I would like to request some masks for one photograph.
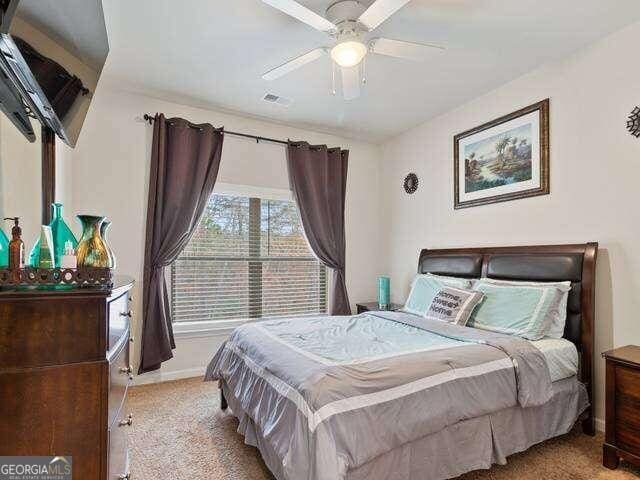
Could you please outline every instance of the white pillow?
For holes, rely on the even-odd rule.
[[[475,281],[474,287],[477,281],[497,285],[505,285],[544,288],[556,288],[560,297],[559,303],[557,311],[551,312],[547,327],[544,336],[551,338],[563,338],[567,315],[567,309],[568,297],[571,286],[571,281],[552,282],[516,281],[506,280],[502,280],[487,278],[482,278]]]

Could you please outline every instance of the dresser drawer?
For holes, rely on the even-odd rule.
[[[101,381],[105,374],[105,361],[97,362],[87,362],[51,367],[0,372],[0,455],[15,456],[42,455],[54,455],[60,452],[73,457],[73,480],[96,480],[100,478],[100,469],[102,454],[100,440],[105,433],[106,427],[99,422],[103,416],[104,400]],[[0,471],[0,478],[16,478],[8,474],[3,476]],[[37,474],[34,478],[45,478]]]
[[[108,335],[108,350],[110,351],[117,346],[123,336],[130,328],[130,318],[131,314],[129,302],[129,294],[127,292],[117,298],[109,302]]]
[[[635,455],[640,457],[640,439],[637,426],[630,425],[624,422],[616,422],[616,434],[615,443],[617,447],[622,449]]]
[[[640,401],[640,371],[620,365],[615,366],[615,378],[616,392],[620,395],[627,396]]]
[[[129,361],[129,352],[128,331],[125,335],[127,340],[123,342],[121,347],[110,363],[109,368],[110,372],[109,381],[108,410],[109,416],[107,425],[112,425],[120,409],[126,394],[127,389],[131,379],[131,373]]]
[[[94,297],[87,298],[73,297],[52,298],[47,296],[48,292],[42,291],[42,298],[26,299],[1,299],[0,304],[0,369],[25,368],[67,364],[104,359],[104,331],[102,330],[104,323],[105,300]]]
[[[117,423],[110,428],[108,437],[109,439],[108,470],[107,480],[116,480],[125,479],[130,472],[129,466],[128,435],[127,426],[121,426]]]
[[[615,429],[616,441],[619,446],[626,449],[631,452],[635,452],[640,453],[640,436],[638,432],[640,432],[640,400],[624,394],[620,394],[616,396],[615,403],[616,414],[615,425]]]

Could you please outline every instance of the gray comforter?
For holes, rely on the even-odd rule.
[[[544,356],[526,340],[445,323],[398,312],[377,312],[345,317],[322,317],[276,320],[247,324],[237,329],[215,355],[207,369],[206,380],[223,380],[283,465],[279,473],[287,480],[342,480],[347,472],[390,450],[464,420],[518,405],[525,407],[543,405],[552,395],[551,381]]]

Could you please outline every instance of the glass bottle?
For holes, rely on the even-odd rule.
[[[100,234],[101,226],[106,218],[101,216],[81,215],[76,215],[82,226],[82,236],[76,250],[76,254],[78,267],[98,267],[105,268],[109,267],[110,260],[106,245]]]
[[[0,227],[0,268],[7,268],[9,260],[9,240],[4,232]]]
[[[41,228],[40,244],[39,265],[40,268],[50,269],[54,268],[55,258],[52,231],[52,227],[44,225]]]
[[[25,254],[24,244],[21,238],[22,230],[19,224],[19,217],[8,217],[4,219],[14,221],[14,225],[12,229],[12,239],[9,243],[9,268],[14,271],[14,278],[17,282],[20,277],[19,269],[20,270],[24,268],[24,252]]]
[[[59,203],[54,203],[51,205],[52,219],[49,225],[52,231],[55,267],[60,267],[65,248],[66,243],[70,241],[74,249],[78,246],[78,242],[75,236],[63,218],[62,213],[63,204]],[[30,252],[28,264],[33,267],[40,267],[40,238],[38,238]]]

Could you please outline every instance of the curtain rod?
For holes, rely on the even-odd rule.
[[[288,146],[289,142],[282,140],[271,138],[236,132],[231,131],[223,130],[223,134],[246,138],[255,139],[257,144],[261,141],[265,141]],[[154,116],[145,113],[143,116],[144,120],[150,124],[153,124]]]

